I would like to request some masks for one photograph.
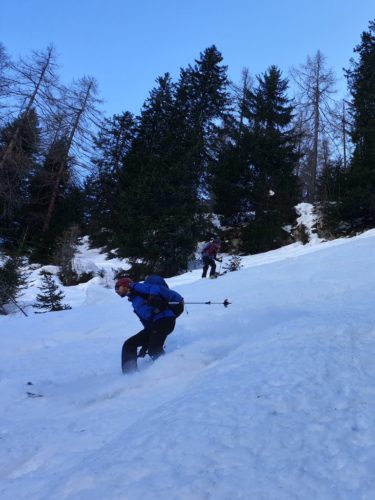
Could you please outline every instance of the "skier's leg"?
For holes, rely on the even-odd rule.
[[[123,373],[129,373],[133,372],[137,370],[137,347],[147,345],[149,337],[149,332],[146,328],[141,331],[135,335],[127,339],[124,343],[122,349],[122,365],[121,363]]]
[[[216,264],[214,259],[210,259],[210,266],[211,268],[210,273],[210,277],[215,275],[216,269]]]
[[[160,356],[164,354],[163,346],[167,336],[174,330],[175,326],[175,318],[171,318],[167,317],[154,322],[152,328],[151,333],[149,339],[148,350],[148,354],[153,358],[151,359],[156,359]]]
[[[202,278],[204,278],[206,277],[209,265],[209,261],[210,261],[209,257],[204,256],[203,259],[203,267]]]

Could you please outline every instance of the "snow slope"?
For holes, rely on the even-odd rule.
[[[233,305],[189,305],[166,344],[167,355],[153,363],[147,358],[139,361],[140,373],[124,377],[120,370],[120,354],[123,341],[141,328],[126,299],[120,299],[96,277],[87,284],[63,290],[73,310],[37,315],[0,317],[0,498],[4,500],[45,499],[98,500],[210,499],[219,500],[373,500],[375,496],[375,303],[374,271],[375,230],[358,237],[304,246],[296,244],[274,251],[242,259],[243,269],[213,280],[201,280],[199,269],[167,281],[189,301],[221,301],[228,297]]]

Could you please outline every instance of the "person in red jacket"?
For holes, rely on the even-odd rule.
[[[221,246],[221,242],[220,239],[215,239],[204,247],[202,251],[203,269],[202,278],[206,277],[209,266],[210,270],[209,276],[211,277],[215,276],[216,269],[216,265],[215,260],[221,263],[221,259],[217,259],[217,254],[220,250]]]

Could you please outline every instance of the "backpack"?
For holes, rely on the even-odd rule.
[[[169,288],[166,282],[161,276],[157,275],[148,275],[144,281],[144,283],[157,285],[165,287],[169,289]],[[169,304],[168,306],[171,311],[175,314],[176,318],[182,314],[184,310],[184,303],[182,302],[178,304]]]
[[[162,286],[169,288],[166,282],[161,276],[157,275],[153,274],[155,275],[150,275],[145,278],[144,283]]]

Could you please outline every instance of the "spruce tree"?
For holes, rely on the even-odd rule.
[[[75,160],[69,156],[64,163],[63,174],[58,177],[58,194],[47,231],[43,231],[43,226],[53,192],[56,187],[57,173],[61,166],[61,159],[67,149],[66,139],[60,138],[53,143],[49,148],[43,163],[35,172],[31,180],[29,190],[29,200],[26,206],[25,222],[29,229],[27,241],[31,248],[31,261],[45,264],[50,263],[56,248],[57,240],[63,231],[75,224],[81,224],[83,217],[83,206],[84,194],[75,176],[73,166]]]
[[[248,172],[247,145],[241,136],[240,138],[228,134],[231,140],[222,146],[216,161],[212,163],[210,180],[214,203],[213,208],[214,212],[219,215],[223,226],[237,226],[247,222],[251,216],[253,206],[249,197]]]
[[[95,155],[92,160],[94,167],[94,173],[86,180],[85,187],[86,204],[85,209],[85,225],[92,244],[111,250],[119,243],[115,241],[119,223],[123,218],[121,205],[119,201],[121,190],[121,175],[126,157],[132,146],[136,131],[136,120],[131,113],[126,112],[120,115],[115,115],[110,119],[105,119],[98,134],[94,139]]]
[[[243,74],[243,79],[241,89],[236,88],[236,93],[234,101],[235,106],[232,113],[226,116],[219,134],[221,140],[218,144],[217,153],[211,162],[210,173],[210,183],[213,200],[213,209],[215,214],[219,215],[222,225],[231,227],[235,226],[240,227],[243,223],[248,222],[251,217],[253,207],[249,198],[249,192],[248,179],[249,175],[248,160],[248,134],[245,134],[247,125],[244,115],[244,106],[245,94],[249,91],[251,82],[247,69]]]
[[[22,269],[22,259],[19,257],[5,258],[1,264],[0,262],[0,314],[6,314],[7,312],[5,307],[7,304],[14,303],[22,287],[25,285],[27,276]]]
[[[49,272],[44,270],[39,273],[42,277],[42,282],[40,287],[41,293],[37,294],[36,299],[37,301],[34,305],[35,308],[42,309],[46,312],[58,311],[62,310],[71,309],[70,305],[62,304],[62,300],[63,300],[65,296],[53,279],[53,275]]]
[[[318,178],[317,185],[317,189],[318,197],[322,206],[327,206],[327,210],[331,204],[336,202],[341,199],[341,194],[344,184],[345,172],[341,158],[340,158],[335,161],[329,161],[324,167]]]
[[[199,183],[200,194],[207,194],[208,187],[207,178],[210,166],[215,156],[218,139],[219,126],[228,116],[230,104],[229,91],[229,80],[227,74],[227,66],[223,65],[223,57],[214,44],[205,50],[195,62],[194,66],[189,66],[181,71],[176,93],[176,103],[180,113],[184,118],[185,127],[184,136],[186,143],[187,153],[185,159],[191,169],[194,169],[196,178]]]
[[[221,66],[222,57],[214,46],[204,52],[194,66],[182,71],[178,84],[173,83],[169,74],[157,79],[155,88],[151,92],[142,109],[129,150],[123,159],[120,175],[120,192],[116,192],[110,210],[112,219],[117,224],[112,226],[113,246],[119,249],[119,254],[135,261],[142,259],[144,272],[157,272],[166,276],[171,276],[186,268],[189,257],[194,251],[203,231],[203,200],[206,192],[207,168],[214,149],[212,145],[215,134],[215,123],[223,113],[227,97],[226,91],[227,79],[225,74],[226,68]]]
[[[297,178],[295,172],[298,157],[296,145],[297,135],[292,125],[293,107],[287,96],[288,81],[282,78],[280,70],[276,66],[272,66],[265,73],[257,78],[258,82],[256,89],[247,91],[244,113],[249,122],[246,134],[248,143],[248,196],[254,210],[254,220],[247,225],[243,232],[243,251],[256,252],[267,250],[278,247],[287,240],[287,234],[283,229],[284,225],[292,223],[295,217],[294,207],[298,200],[299,191]]]
[[[361,230],[375,226],[375,21],[370,21],[368,31],[362,33],[361,42],[354,50],[358,56],[358,61],[352,59],[350,68],[346,73],[348,84],[352,99],[351,110],[353,117],[352,139],[354,146],[353,157],[347,174],[345,190],[342,200],[339,204],[339,216],[346,224],[346,231]]]
[[[122,190],[117,210],[116,218],[119,222],[115,237],[124,256],[137,260],[142,259],[145,265],[145,272],[157,272],[166,276],[170,276],[185,268],[189,255],[193,252],[197,239],[197,228],[195,219],[197,212],[197,191],[198,181],[195,174],[194,165],[185,159],[188,154],[184,134],[185,125],[181,115],[175,104],[174,86],[168,74],[157,80],[157,86],[152,91],[142,110],[136,138],[129,153],[125,159],[123,172],[121,178]]]
[[[0,172],[0,222],[3,236],[9,241],[9,247],[16,247],[20,238],[24,236],[25,226],[24,222],[25,216],[25,208],[28,201],[28,191],[31,178],[37,166],[37,157],[40,139],[40,131],[37,116],[35,110],[31,109],[27,116],[22,116],[8,125],[0,131],[0,158],[2,162],[2,168]],[[8,147],[11,142],[13,144],[12,148]]]

